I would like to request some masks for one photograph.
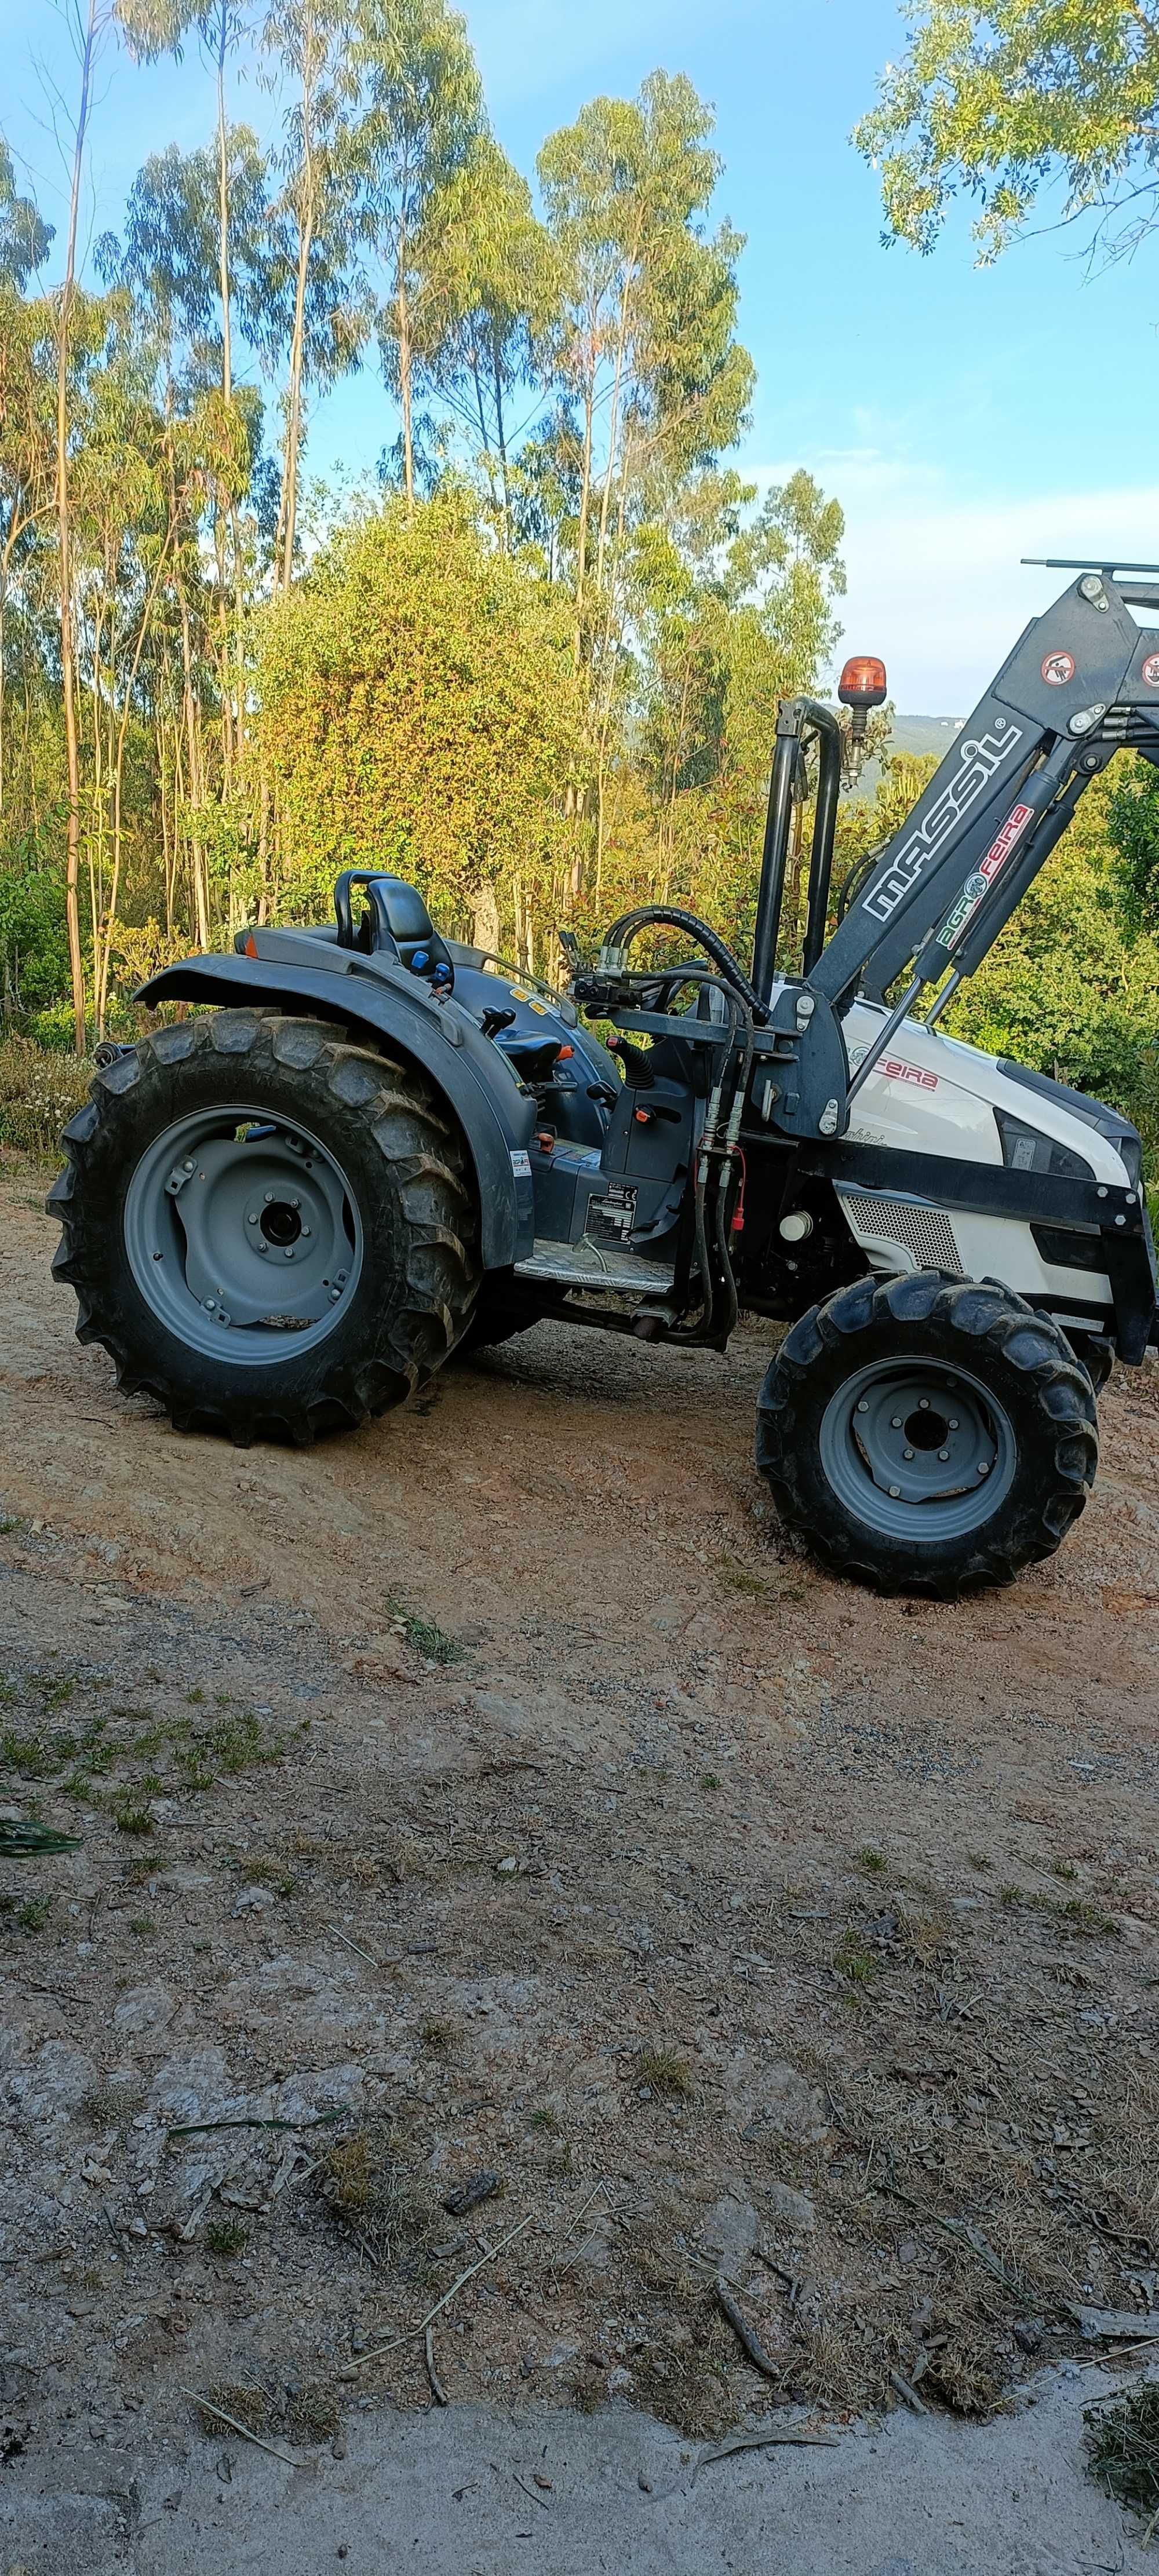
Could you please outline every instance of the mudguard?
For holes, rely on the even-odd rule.
[[[530,1256],[534,1246],[534,1198],[528,1147],[535,1116],[535,1102],[505,1058],[455,999],[435,1000],[426,985],[383,957],[357,954],[303,934],[282,934],[283,956],[202,954],[161,972],[139,988],[134,998],[147,1007],[176,1000],[214,1007],[245,1005],[328,1019],[346,1027],[357,1042],[388,1046],[416,1064],[441,1092],[462,1129],[475,1170],[481,1217],[481,1254],[485,1269],[501,1269]],[[291,937],[308,954],[285,956]]]

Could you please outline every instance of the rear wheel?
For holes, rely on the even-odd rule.
[[[829,1567],[887,1589],[951,1595],[1011,1578],[1020,1568],[1053,1552],[1088,1498],[1097,1465],[1097,1424],[1091,1384],[1059,1329],[1001,1284],[924,1271],[886,1281],[862,1280],[813,1308],[791,1331],[766,1376],[758,1405],[757,1458],[784,1521],[804,1536]]]
[[[241,1441],[274,1434],[306,1442],[317,1432],[360,1422],[401,1401],[444,1361],[468,1323],[477,1287],[475,1204],[462,1137],[419,1072],[347,1044],[327,1025],[240,1010],[219,1012],[162,1030],[97,1073],[88,1105],[65,1128],[67,1163],[48,1200],[64,1229],[53,1272],[77,1290],[79,1338],[105,1344],[126,1390],[154,1393],[181,1429],[222,1429]]]

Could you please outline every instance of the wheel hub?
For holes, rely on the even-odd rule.
[[[948,1369],[921,1356],[869,1363],[832,1397],[822,1421],[820,1439],[823,1466],[841,1500],[871,1526],[921,1543],[962,1534],[991,1516],[1012,1480],[1015,1461],[1014,1436],[1003,1406],[970,1372]]]
[[[287,1333],[299,1347],[323,1337],[334,1325],[361,1269],[361,1228],[349,1183],[333,1155],[306,1131],[239,1106],[195,1114],[171,1128],[147,1151],[131,1181],[125,1208],[126,1245],[137,1285],[153,1308],[183,1339],[217,1355],[243,1364],[284,1356]]]

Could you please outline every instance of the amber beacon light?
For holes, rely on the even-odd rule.
[[[843,665],[838,688],[839,701],[852,709],[852,737],[855,741],[864,738],[869,710],[882,704],[887,696],[886,670],[883,660],[872,656],[853,656]]]

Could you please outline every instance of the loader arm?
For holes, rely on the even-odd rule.
[[[917,989],[975,971],[1068,823],[1086,785],[1124,744],[1159,762],[1159,584],[1116,583],[1106,571],[1083,573],[1049,610],[1029,624],[816,963],[809,979],[811,989],[840,1014],[859,991],[880,1000],[913,959]],[[1154,610],[1157,624],[1147,631],[1130,614],[1132,605]]]

